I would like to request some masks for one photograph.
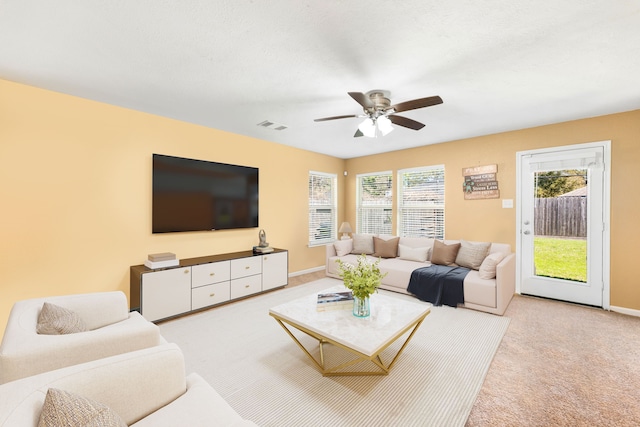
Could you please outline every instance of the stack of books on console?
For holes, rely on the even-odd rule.
[[[179,265],[179,261],[174,253],[159,253],[157,254],[149,254],[147,259],[144,264],[147,268],[154,269],[163,268],[177,266]]]
[[[324,311],[342,309],[351,309],[353,306],[353,295],[351,291],[342,292],[322,293],[318,294],[317,303],[317,311]]]

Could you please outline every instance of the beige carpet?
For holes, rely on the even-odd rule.
[[[426,319],[388,376],[354,377],[323,377],[297,346],[268,313],[270,307],[335,285],[339,280],[325,278],[311,283],[273,292],[161,324],[161,332],[168,341],[177,343],[185,353],[188,372],[198,372],[244,417],[265,426],[464,426],[494,355],[509,324],[509,319],[469,310],[437,306]],[[393,293],[387,293],[402,298],[413,298]],[[307,339],[306,343],[313,346],[314,340]],[[328,352],[340,350],[331,347]]]
[[[578,305],[543,299],[516,295],[505,313],[512,321],[497,352],[468,420],[467,426],[640,426],[640,318]]]

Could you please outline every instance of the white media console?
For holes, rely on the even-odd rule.
[[[139,311],[148,321],[160,321],[270,290],[286,286],[288,279],[288,251],[281,249],[276,249],[268,254],[254,254],[252,250],[180,260],[180,266],[152,270],[143,265],[130,266],[130,309]]]

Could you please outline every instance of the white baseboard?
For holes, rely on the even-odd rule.
[[[616,312],[620,313],[637,317],[640,317],[640,310],[626,308],[624,307],[610,306],[610,310]]]
[[[312,273],[324,270],[327,267],[323,266],[313,268],[290,273],[289,272],[288,277],[293,277],[305,274]]]

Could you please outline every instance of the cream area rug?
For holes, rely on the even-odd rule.
[[[203,376],[241,416],[264,426],[463,426],[469,414],[496,351],[509,324],[507,318],[460,308],[434,307],[416,333],[387,376],[364,376],[324,377],[275,320],[267,313],[270,307],[341,284],[339,280],[326,278],[307,284],[275,291],[160,324],[161,333],[168,341],[178,343],[185,355],[187,372],[196,372]],[[309,349],[317,348],[316,341],[301,334],[300,338]],[[380,290],[388,295],[418,301],[414,297]],[[328,357],[342,349],[324,347]],[[391,354],[399,348],[401,341],[388,349]]]

